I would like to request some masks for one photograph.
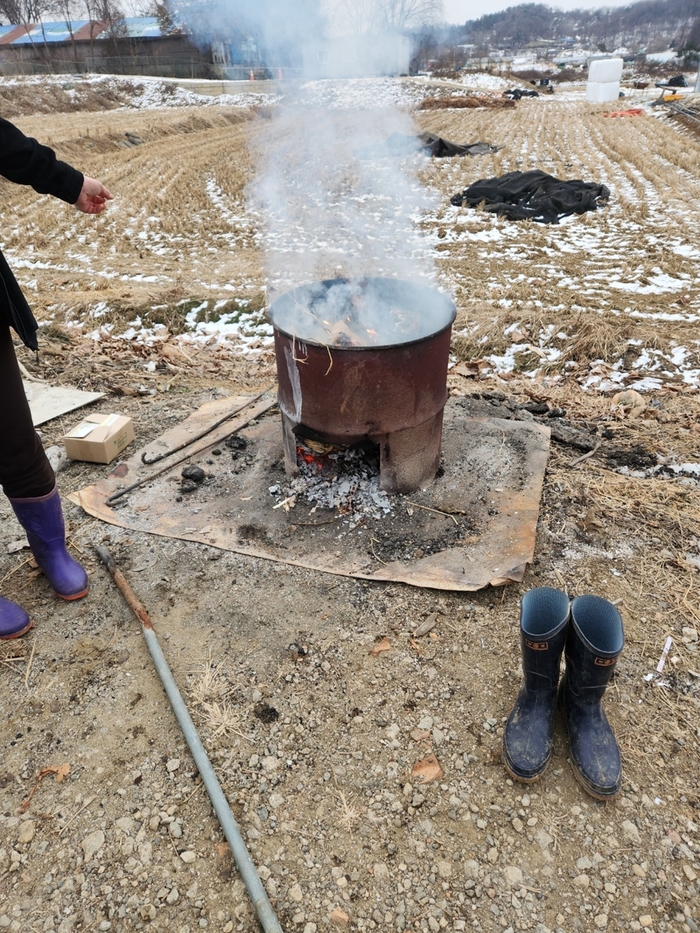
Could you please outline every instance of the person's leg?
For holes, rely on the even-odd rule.
[[[50,494],[55,486],[55,474],[45,454],[43,447],[34,427],[15,352],[9,327],[0,325],[0,432],[0,484],[8,497],[38,497]]]
[[[8,326],[0,324],[0,391],[3,403],[0,407],[0,483],[4,488],[8,483],[11,490],[24,491],[24,485],[16,481],[26,470],[27,461],[34,465],[33,450],[35,443],[41,447],[29,414],[27,431],[27,415],[29,411]],[[0,640],[12,639],[25,633],[33,625],[24,608],[0,596]],[[34,475],[33,483],[39,482],[39,490],[46,493],[46,484],[53,481],[53,473],[47,461],[51,475],[44,477]],[[27,449],[28,441],[30,445],[29,457]],[[19,454],[21,463],[17,464]]]
[[[33,425],[30,409],[26,398],[9,328],[0,326],[0,397],[4,401],[0,408],[0,482],[20,523],[24,528],[35,558],[57,595],[70,600],[84,596],[88,590],[87,572],[68,553],[65,542],[65,526],[54,472],[47,458]]]

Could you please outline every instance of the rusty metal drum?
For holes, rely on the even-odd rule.
[[[447,397],[446,381],[452,325],[457,310],[449,297],[425,284],[386,278],[330,279],[295,289],[278,298],[268,310],[274,333],[279,398],[285,437],[285,459],[288,474],[296,472],[296,436],[345,446],[367,441],[381,445],[381,487],[393,491],[410,491],[432,480],[439,465],[442,416]]]

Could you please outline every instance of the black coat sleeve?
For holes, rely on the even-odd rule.
[[[0,118],[0,174],[12,182],[31,186],[40,194],[50,194],[71,204],[77,202],[83,183],[83,174],[66,163],[57,159],[53,150],[30,137],[25,136],[20,130],[7,120]]]

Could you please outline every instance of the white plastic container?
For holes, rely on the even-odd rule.
[[[589,66],[588,81],[603,84],[614,82],[620,82],[622,76],[623,66],[623,59],[619,58],[609,58],[605,59],[595,59],[590,62]]]
[[[619,81],[603,82],[593,82],[589,81],[586,90],[586,101],[594,103],[601,103],[618,100],[620,91],[620,85]]]

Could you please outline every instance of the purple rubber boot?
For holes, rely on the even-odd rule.
[[[48,579],[55,593],[62,598],[68,600],[78,599],[86,595],[89,587],[87,574],[83,567],[71,557],[66,547],[64,522],[58,489],[56,485],[52,492],[43,497],[9,499],[17,518],[27,533],[27,538],[37,563]]]
[[[0,639],[7,640],[18,637],[22,635],[31,628],[33,624],[25,610],[17,604],[0,596]]]

